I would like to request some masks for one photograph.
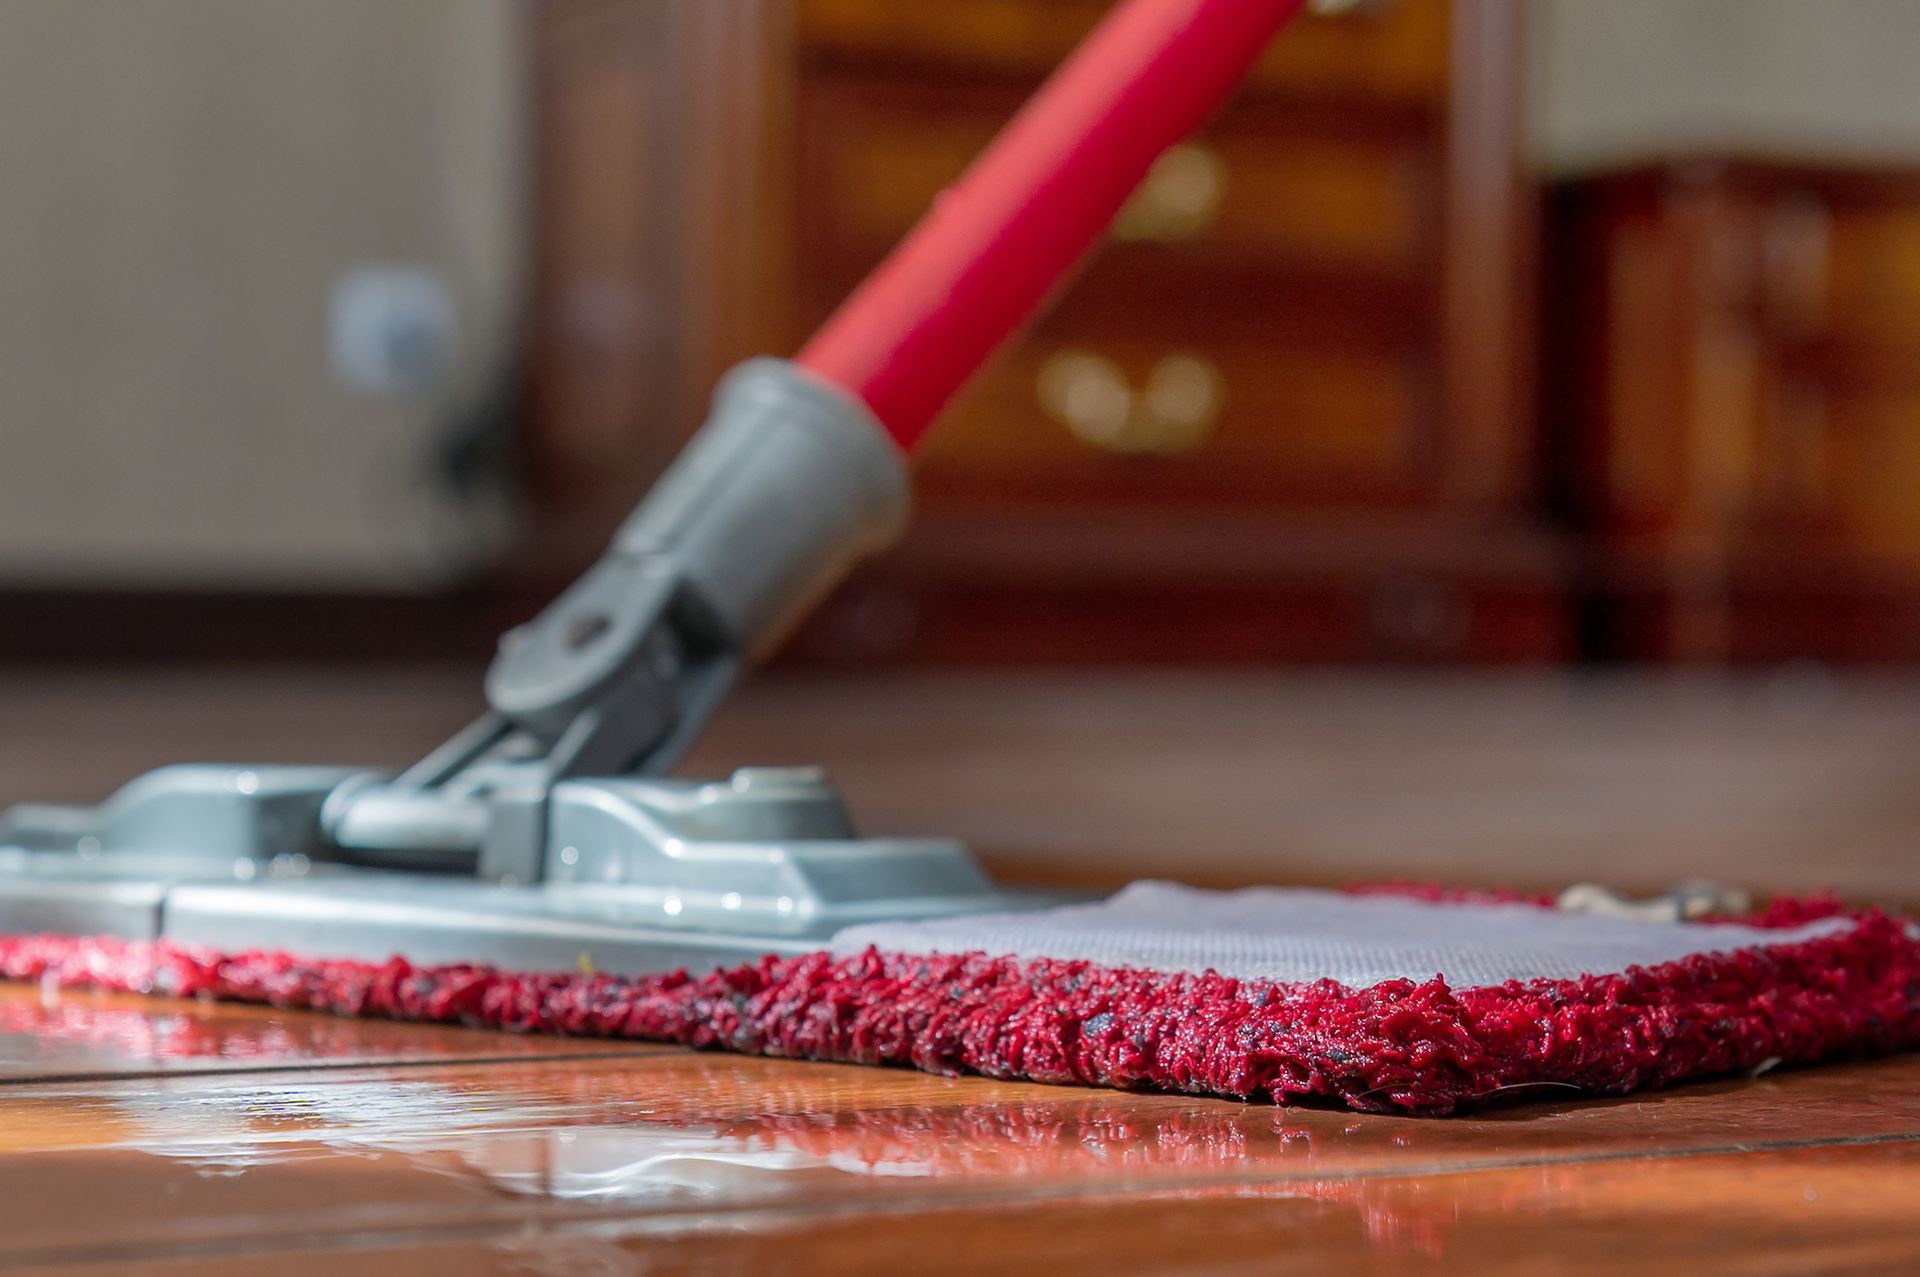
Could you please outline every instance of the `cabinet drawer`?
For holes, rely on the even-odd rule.
[[[1906,344],[1871,347],[1824,344],[1771,350],[1760,379],[1755,431],[1754,523],[1770,534],[1835,540],[1876,560],[1920,561],[1920,428],[1920,350],[1910,340]]]
[[[1442,188],[1438,148],[1424,128],[1387,129],[1329,118],[1306,128],[1296,114],[1257,101],[1233,108],[1199,137],[1168,152],[1115,223],[1116,253],[1160,253],[1204,269],[1209,263],[1239,271],[1272,267],[1364,272],[1405,278],[1426,270],[1434,258]],[[804,88],[802,114],[802,205],[807,211],[805,254],[863,268],[876,261],[907,231],[941,189],[959,175],[1019,105],[1019,93],[988,89],[958,92],[889,76],[820,76]]]
[[[981,71],[1037,76],[1058,63],[1111,5],[1107,0],[956,0],[934,5],[885,0],[802,0],[802,41],[811,52],[836,58],[904,58]],[[1445,93],[1448,77],[1450,6],[1445,0],[1335,0],[1313,6],[1290,25],[1261,58],[1251,77],[1255,85],[1290,93],[1364,94],[1367,98],[1399,103],[1436,101]]]
[[[1920,461],[1920,391],[1864,393],[1830,403],[1827,412],[1826,477],[1831,510],[1847,541],[1877,558],[1897,560],[1910,566],[1920,559]]]
[[[1267,346],[1249,334],[1237,339],[1209,337],[1205,346],[1181,347],[1126,336],[1084,343],[1032,338],[1008,354],[958,403],[918,466],[918,483],[930,502],[1261,505],[1281,500],[1329,505],[1413,495],[1430,431],[1432,392],[1420,364],[1383,353]]]
[[[1920,210],[1911,199],[1902,207],[1834,207],[1814,200],[1788,199],[1776,205],[1769,222],[1770,271],[1778,292],[1801,289],[1817,324],[1841,340],[1877,346],[1892,337],[1910,347],[1920,327]]]
[[[1758,421],[1761,491],[1766,507],[1807,514],[1868,556],[1914,563],[1920,552],[1920,357],[1920,187],[1891,176],[1863,179],[1851,176],[1828,180],[1828,189],[1788,187],[1765,195],[1756,224],[1760,229],[1763,412]]]

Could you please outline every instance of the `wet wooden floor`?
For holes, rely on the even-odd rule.
[[[1016,1084],[160,1001],[0,986],[0,1270],[72,1273],[810,1273],[1631,1272],[1920,1271],[1920,1057],[1710,1082],[1620,1101],[1549,1094],[1461,1119],[1424,1120]],[[748,693],[701,750],[706,771],[747,762],[826,761],[875,829],[967,834],[1005,869],[1086,880],[1151,873],[1216,881],[1311,881],[1393,874],[1534,886],[1587,878],[1654,887],[1686,874],[1908,902],[1920,897],[1920,684],[1337,680],[1066,675],[778,683]],[[471,712],[475,682],[461,674],[208,674],[164,677],[67,675],[0,681],[0,798],[96,798],[135,769],[182,757],[404,764]]]
[[[1682,1272],[1914,1271],[1920,1260],[1920,1059],[1867,1062],[1701,1084],[1625,1100],[1545,1097],[1455,1120],[1410,1119],[743,1058],[665,1048],[528,1037],[0,985],[0,1270],[63,1272],[935,1273],[992,1271],[1215,1272],[1250,1267],[1289,1271]]]

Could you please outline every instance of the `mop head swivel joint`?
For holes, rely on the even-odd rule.
[[[219,946],[289,948],[329,957],[492,963],[534,969],[657,971],[808,950],[848,924],[1008,907],[1015,899],[994,889],[957,841],[860,837],[835,791],[812,769],[744,768],[722,783],[665,779],[750,657],[763,650],[857,559],[891,540],[905,518],[909,490],[901,457],[857,401],[779,360],[753,360],[723,381],[709,422],[617,534],[610,551],[538,618],[507,635],[487,678],[488,713],[397,777],[345,768],[186,765],[142,775],[98,808],[19,806],[0,825],[0,930],[113,935]]]

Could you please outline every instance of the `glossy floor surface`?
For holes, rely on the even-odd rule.
[[[1920,1264],[1920,1059],[1872,1062],[1708,1083],[1621,1101],[1545,1095],[1464,1118],[1429,1120],[1030,1085],[382,1023],[0,985],[0,1271],[396,1272],[615,1273],[1044,1271],[1049,1264],[1114,1274],[1284,1268],[1289,1271],[1594,1271],[1800,1271],[1810,1266],[1882,1272]]]
[[[1716,1081],[1619,1101],[1541,1092],[1463,1118],[1428,1120],[1029,1085],[150,1000],[0,986],[0,1271],[201,1273],[755,1273],[1687,1272],[1920,1271],[1920,1056]],[[732,705],[696,761],[707,772],[746,762],[827,762],[874,829],[967,834],[1006,872],[1098,882],[1149,873],[1215,882],[1336,880],[1398,874],[1535,887],[1588,877],[1640,888],[1699,874],[1764,888],[1836,886],[1859,898],[1920,901],[1920,683],[1832,683],[1806,673],[1775,680],[1287,679],[1230,675],[991,675],[771,682]],[[474,677],[449,671],[275,673],[69,674],[0,677],[0,798],[93,799],[135,770],[176,759],[406,763],[471,712]]]

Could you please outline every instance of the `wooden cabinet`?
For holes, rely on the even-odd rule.
[[[1557,281],[1552,346],[1558,355],[1547,420],[1568,441],[1557,468],[1561,503],[1592,549],[1585,584],[1597,651],[1610,656],[1667,660],[1910,659],[1920,655],[1920,175],[1699,160],[1570,184],[1554,193],[1553,258]]]
[[[1044,316],[957,401],[919,463],[920,518],[905,547],[846,591],[799,643],[806,654],[867,657],[1267,659],[1286,658],[1547,659],[1567,650],[1558,546],[1533,517],[1535,454],[1528,397],[1529,201],[1515,146],[1518,5],[1391,0],[1315,8],[1278,41],[1231,104],[1196,137],[1165,156],[1094,259]],[[796,338],[823,317],[910,226],[1106,7],[1100,3],[967,0],[931,7],[858,0],[801,0],[798,10],[794,176]]]
[[[1335,504],[1417,493],[1434,428],[1433,309],[1425,268],[1432,255],[1441,172],[1424,140],[1361,128],[1352,136],[1290,136],[1288,113],[1272,103],[1248,103],[1162,161],[1099,258],[943,424],[918,469],[923,503],[933,509],[976,503],[1258,504],[1278,499]],[[1021,91],[922,89],[907,75],[841,74],[807,85],[801,118],[803,186],[801,300],[808,315],[825,315],[1018,108]]]
[[[1530,394],[1532,197],[1518,158],[1518,0],[1365,0],[1315,6],[1276,42],[1225,112],[1160,163],[1101,251],[1036,324],[957,401],[917,467],[920,512],[907,542],[833,599],[790,649],[800,659],[1552,659],[1568,651],[1563,546],[1540,521]],[[794,349],[899,238],[1108,6],[1101,0],[954,0],[934,7],[881,0],[739,0],[663,5],[647,0],[565,0],[546,9],[545,216],[534,437],[554,510],[603,530],[693,424],[698,392],[731,356]],[[578,562],[548,547],[540,562]]]
[[[783,305],[790,219],[784,199],[792,183],[761,164],[791,106],[783,72],[792,57],[784,4],[768,0],[540,0],[530,25],[537,182],[530,209],[537,243],[529,320],[528,420],[520,456],[529,482],[533,534],[508,574],[536,597],[567,580],[601,550],[612,529],[699,424],[716,377],[733,361],[785,345],[793,324]]]

